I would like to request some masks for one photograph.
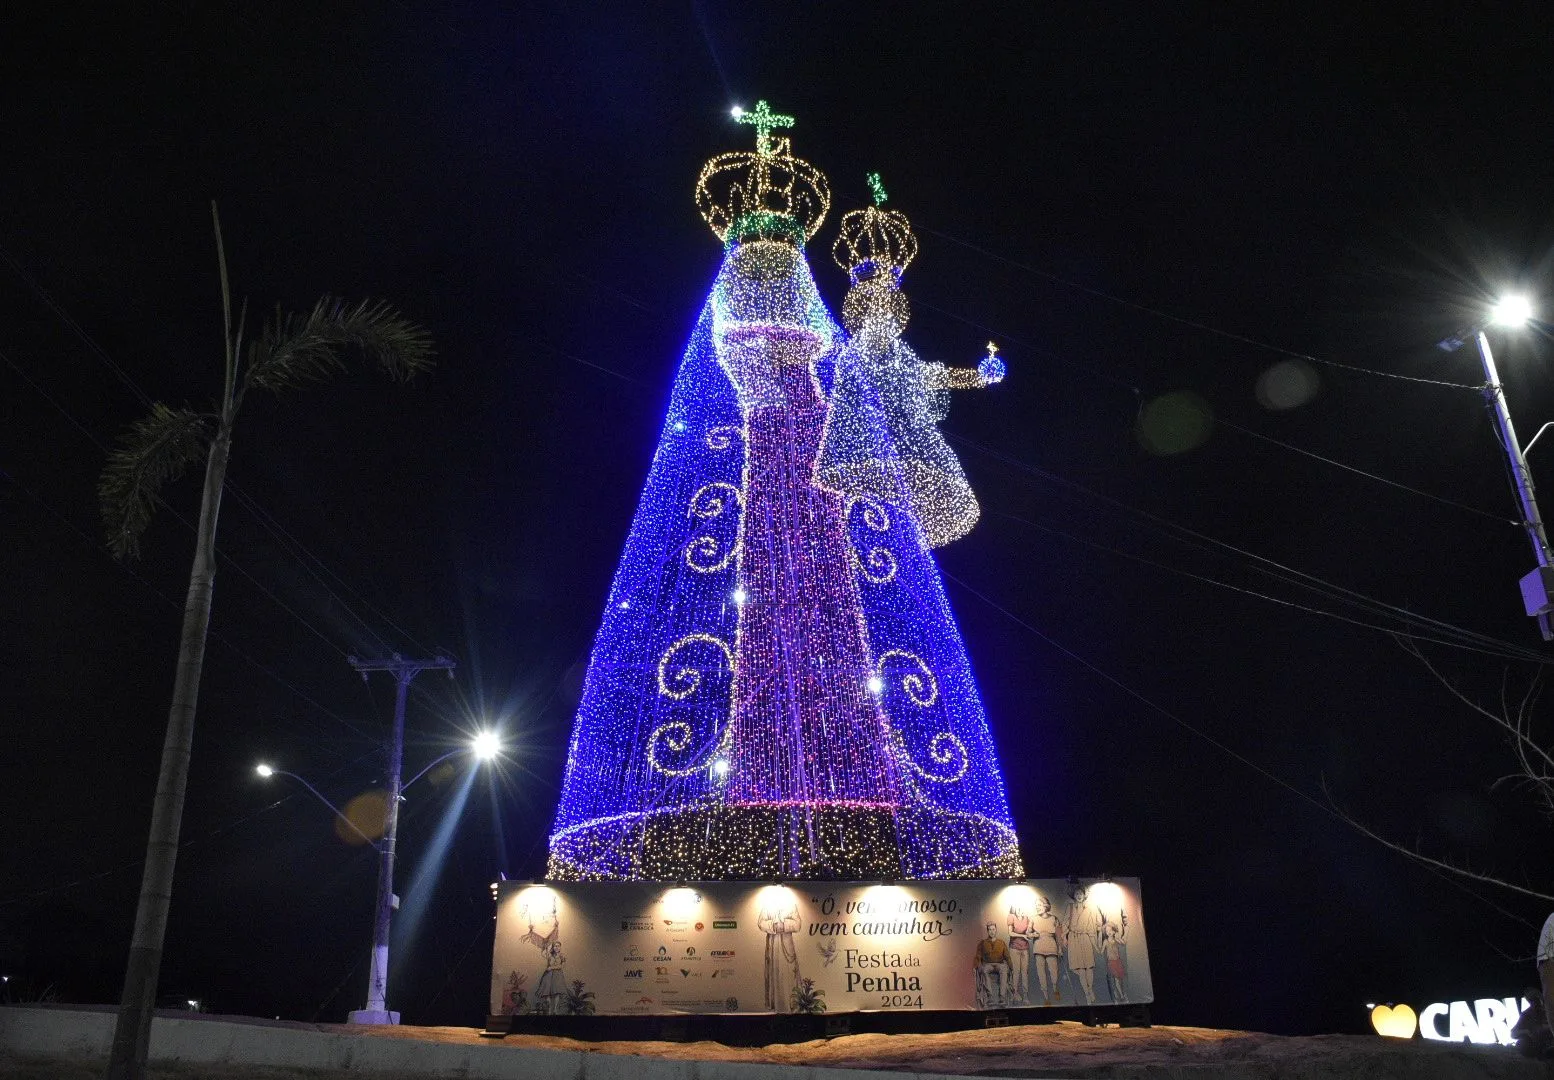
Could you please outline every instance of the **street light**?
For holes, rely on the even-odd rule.
[[[491,730],[486,730],[477,734],[472,741],[472,748],[475,754],[482,760],[488,761],[496,757],[501,751],[502,747],[499,734]]]
[[[1471,333],[1477,346],[1485,375],[1484,396],[1494,418],[1509,462],[1512,481],[1521,507],[1523,522],[1538,566],[1519,580],[1526,614],[1537,619],[1543,640],[1554,640],[1554,627],[1549,616],[1554,606],[1554,559],[1536,500],[1532,478],[1514,428],[1487,334],[1489,325],[1511,328],[1523,327],[1533,319],[1533,307],[1526,295],[1508,294],[1492,304],[1487,322],[1476,327],[1461,331],[1439,343],[1441,350],[1453,351],[1464,343],[1463,338]]]
[[[1531,302],[1526,296],[1519,294],[1513,294],[1503,297],[1494,304],[1491,310],[1491,322],[1495,325],[1511,328],[1525,326],[1532,318],[1534,313]]]
[[[405,783],[399,783],[398,755],[394,755],[396,765],[389,778],[390,803],[386,809],[383,836],[378,842],[369,837],[303,777],[260,762],[254,768],[259,777],[287,776],[299,782],[379,853],[379,888],[374,911],[374,927],[368,994],[365,1008],[350,1012],[347,1022],[366,1024],[398,1024],[400,1013],[387,1009],[386,990],[388,975],[389,941],[392,913],[398,906],[398,897],[392,892],[398,818],[396,801],[403,799],[403,792],[442,762],[460,753],[473,753],[479,761],[491,761],[500,754],[502,747],[498,733],[488,729],[478,733],[466,743],[436,758]]]

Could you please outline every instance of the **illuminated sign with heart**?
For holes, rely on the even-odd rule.
[[[1369,1005],[1372,1026],[1380,1036],[1404,1039],[1411,1039],[1416,1031],[1426,1040],[1509,1046],[1516,1042],[1511,1032],[1521,1014],[1530,1006],[1527,1000],[1508,997],[1430,1004],[1417,1013],[1408,1005]]]
[[[1414,1035],[1418,1024],[1416,1012],[1409,1006],[1404,1004],[1393,1007],[1386,1005],[1376,1005],[1371,1011],[1371,1022],[1377,1034],[1387,1037],[1403,1039],[1411,1039]]]

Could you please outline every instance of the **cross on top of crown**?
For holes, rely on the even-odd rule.
[[[756,129],[756,151],[759,155],[768,156],[772,154],[770,131],[775,128],[789,128],[794,126],[794,116],[772,113],[766,100],[759,100],[754,110],[748,111],[736,106],[733,111],[733,116],[736,122],[754,125]]]

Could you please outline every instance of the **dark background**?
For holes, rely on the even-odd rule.
[[[763,98],[798,117],[794,149],[830,175],[837,206],[810,259],[834,309],[846,281],[828,258],[836,213],[861,204],[874,169],[921,232],[909,339],[925,357],[971,364],[990,335],[1003,344],[1011,375],[997,391],[960,395],[947,424],[984,508],[983,523],[940,556],[1001,750],[1029,871],[1039,876],[1109,872],[1143,878],[1159,1021],[1295,1032],[1365,1030],[1364,1003],[1512,995],[1533,978],[1529,955],[1549,902],[1455,883],[1370,841],[1329,812],[1336,805],[1388,837],[1549,892],[1549,830],[1524,789],[1488,786],[1515,766],[1496,728],[1458,702],[1386,633],[1254,597],[1251,589],[1391,629],[1421,626],[1266,579],[1253,554],[1515,647],[1425,643],[1433,663],[1477,701],[1521,694],[1546,654],[1514,584],[1533,565],[1479,395],[1315,362],[1316,395],[1297,409],[1264,408],[1255,386],[1288,350],[1381,372],[1474,385],[1476,356],[1432,347],[1509,284],[1548,296],[1554,220],[1546,9],[1409,5],[1409,14],[1141,14],[1140,5],[728,5],[415,5],[354,2],[293,7],[240,3],[65,8],[7,34],[0,99],[0,522],[0,966],[12,998],[117,999],[162,736],[193,534],[164,509],[133,565],[106,557],[93,495],[106,444],[153,399],[201,406],[219,391],[221,312],[207,201],[219,200],[235,290],[256,319],[275,303],[304,307],[325,291],[388,298],[432,331],[438,370],[409,390],[356,374],[328,388],[250,403],[238,430],[162,990],[220,1011],[337,1020],[361,1002],[374,880],[371,852],[337,839],[327,811],[293,785],[253,777],[260,758],[305,775],[339,803],[378,784],[393,685],[358,678],[345,655],[450,648],[461,660],[455,681],[423,674],[411,695],[409,767],[418,768],[487,720],[505,727],[509,759],[473,787],[411,939],[396,941],[391,999],[409,1022],[479,1022],[488,991],[492,879],[538,874],[589,643],[657,435],[675,365],[720,257],[691,200],[701,161],[750,142],[727,109]],[[1525,440],[1554,412],[1546,335],[1496,332],[1498,355]],[[403,892],[461,785],[439,774],[411,791],[400,841]],[[1180,425],[1140,441],[1141,406],[1187,389],[1218,419],[1199,446],[1173,454]],[[1138,509],[1251,552],[1184,545]],[[1261,440],[1242,428],[1448,500],[1437,501]],[[199,493],[192,478],[168,490],[170,508],[192,522]]]

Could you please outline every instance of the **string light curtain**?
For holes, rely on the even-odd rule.
[[[819,228],[830,202],[825,177],[771,132],[794,123],[763,104],[738,118],[756,127],[756,151],[715,156],[698,179],[697,206],[725,247],[724,260],[682,360],[660,438],[590,659],[550,846],[549,875],[561,879],[854,879],[1017,876],[1022,872],[1005,795],[971,671],[930,552],[907,462],[921,453],[890,422],[893,389],[877,377],[878,359],[846,341],[819,297],[802,246]],[[847,442],[878,481],[868,488],[836,482],[818,466],[844,412],[837,405],[845,392]]]

